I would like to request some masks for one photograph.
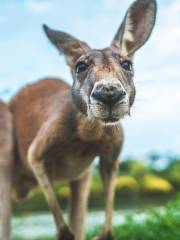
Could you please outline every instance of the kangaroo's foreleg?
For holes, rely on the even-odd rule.
[[[115,189],[116,171],[118,164],[117,157],[115,158],[110,160],[105,158],[101,158],[100,160],[99,169],[100,167],[100,172],[103,183],[105,195],[105,223],[103,232],[99,238],[97,239],[102,240],[111,240],[113,239],[112,228],[112,221],[113,213],[114,201]]]
[[[4,103],[0,102],[0,239],[5,240],[10,240],[10,230],[11,208],[11,197],[12,177],[13,155],[13,129],[12,118],[11,114],[8,109],[8,108]]]
[[[43,155],[44,151],[46,148],[49,140],[47,139],[49,138],[48,131],[51,128],[47,128],[46,136],[43,135],[44,130],[46,130],[46,128],[41,130],[39,134],[31,145],[28,152],[28,161],[37,180],[44,193],[49,206],[53,214],[57,229],[58,234],[57,235],[57,239],[60,240],[74,240],[74,236],[67,225],[66,225],[65,221],[63,217],[63,213],[61,209],[54,191],[52,185],[46,172],[45,165],[44,167]]]
[[[85,218],[89,193],[91,175],[92,169],[92,165],[84,174],[81,178],[77,180],[70,183],[71,194],[70,205],[70,213],[69,218],[70,226],[75,234],[75,238],[78,240],[84,240],[85,238],[85,231],[84,233],[85,227]]]

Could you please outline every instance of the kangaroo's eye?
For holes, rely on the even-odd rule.
[[[80,62],[78,63],[77,64],[75,68],[75,72],[78,74],[83,72],[87,70],[88,66],[86,63]]]
[[[123,60],[125,61],[121,62],[121,66],[127,71],[132,72],[133,68],[131,61],[127,60]]]

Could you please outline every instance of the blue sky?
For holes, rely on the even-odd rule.
[[[0,0],[0,51],[1,55],[0,62],[0,97],[7,100],[21,87],[30,82],[46,76],[59,76],[71,83],[71,78],[68,67],[65,64],[63,57],[58,55],[57,51],[50,45],[42,30],[42,24],[45,23],[54,28],[66,31],[79,38],[88,42],[91,47],[100,48],[107,46],[111,41],[128,7],[132,0],[51,0]],[[180,24],[180,0],[158,0],[158,15],[156,27],[151,38],[147,44],[137,52],[135,59],[135,82],[137,90],[137,96],[131,118],[127,117],[123,122],[126,138],[123,155],[140,155],[155,150],[162,152],[172,151],[177,153],[180,152]]]

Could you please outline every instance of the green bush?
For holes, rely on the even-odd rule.
[[[117,178],[116,183],[116,189],[117,191],[123,189],[131,190],[134,191],[138,191],[139,189],[139,185],[135,178],[132,177],[127,175],[123,175],[125,176],[121,176]]]
[[[162,176],[172,183],[173,185],[176,189],[180,189],[180,161],[176,161],[172,163],[171,163],[169,167],[163,172]]]
[[[68,199],[70,196],[70,191],[69,186],[65,185],[67,186],[62,186],[58,189],[57,193],[59,197],[59,198],[64,199]]]
[[[99,177],[97,178],[92,179],[91,186],[90,187],[91,195],[97,195],[95,196],[100,195],[103,193],[103,187],[101,179]]]
[[[150,174],[145,176],[142,179],[142,187],[145,192],[154,193],[169,193],[173,191],[173,185],[172,187],[171,183],[164,179],[151,174],[150,176]]]
[[[139,180],[142,177],[146,174],[150,173],[151,171],[151,169],[149,167],[145,166],[144,162],[139,161],[135,160],[131,159],[133,160],[128,160],[121,163],[120,164],[120,175],[129,175],[134,177]]]

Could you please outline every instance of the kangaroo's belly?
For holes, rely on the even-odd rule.
[[[79,178],[91,164],[93,162],[94,158],[95,157],[89,157],[84,159],[76,157],[70,158],[67,157],[63,159],[57,159],[60,161],[57,161],[50,166],[48,163],[46,168],[49,176],[54,180],[61,180],[70,181]]]
[[[62,154],[62,148],[57,148],[57,151],[52,153],[48,157],[44,159],[44,163],[46,168],[46,171],[49,177],[52,182],[57,180],[70,181],[77,179],[89,168],[97,154],[97,152],[91,148],[76,149],[76,151],[69,148],[65,148],[65,154]],[[19,161],[18,168],[14,172],[13,187],[13,196],[15,200],[22,200],[26,197],[28,193],[33,187],[37,185],[36,179],[30,167],[29,166],[21,165]]]
[[[94,159],[98,154],[97,147],[93,146],[82,146],[74,148],[67,148],[62,150],[61,152],[61,148],[56,150],[56,153],[53,149],[53,154],[50,154],[45,161],[48,175],[53,179],[60,180],[67,180],[67,181],[75,179],[81,176],[84,172],[92,163]]]

